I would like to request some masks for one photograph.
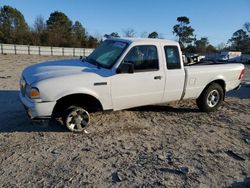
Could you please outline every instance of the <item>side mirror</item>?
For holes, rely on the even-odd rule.
[[[126,73],[134,73],[134,65],[131,63],[123,63],[117,68],[116,72],[117,74]]]

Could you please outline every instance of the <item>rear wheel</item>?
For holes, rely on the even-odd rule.
[[[216,110],[220,105],[224,97],[224,92],[222,88],[219,84],[215,83],[213,83],[207,87],[202,93],[198,99],[196,101],[197,105],[201,111],[206,112],[211,112]]]
[[[75,106],[71,106],[65,111],[64,118],[64,123],[69,130],[73,132],[81,132],[85,130],[88,126],[90,121],[90,117],[89,114],[84,108]]]

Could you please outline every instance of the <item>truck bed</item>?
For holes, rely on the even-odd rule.
[[[215,80],[220,80],[224,82],[225,84],[225,91],[228,91],[234,89],[238,86],[240,82],[239,77],[241,70],[245,68],[243,64],[229,63],[199,63],[201,64],[196,64],[192,66],[184,66],[186,77],[185,89],[184,87],[185,94],[184,99],[193,98],[197,98],[206,86],[211,82]]]

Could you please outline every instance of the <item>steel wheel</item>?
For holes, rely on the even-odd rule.
[[[75,132],[80,132],[84,131],[87,127],[90,121],[90,117],[88,112],[82,108],[80,107],[71,107],[73,108],[69,108],[66,113],[65,122],[66,125],[69,130]]]
[[[210,108],[211,106],[211,108],[216,106],[220,100],[220,95],[218,91],[219,90],[212,90],[208,95],[207,99],[207,103]]]
[[[197,105],[201,111],[206,112],[211,112],[216,110],[221,104],[223,100],[224,96],[224,92],[222,86],[217,83],[213,83],[211,84],[205,88],[201,94],[196,100]]]

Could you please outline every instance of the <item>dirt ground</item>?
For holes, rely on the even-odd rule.
[[[0,187],[205,187],[250,187],[250,65],[246,71],[243,87],[238,91],[229,92],[225,101],[218,111],[209,114],[199,112],[193,100],[175,103],[137,108],[136,109],[113,112],[96,113],[92,114],[92,123],[88,134],[74,134],[59,125],[53,125],[46,121],[33,123],[27,117],[18,97],[19,83],[19,77],[22,70],[29,65],[43,60],[66,58],[64,57],[13,55],[0,55],[0,183]]]

